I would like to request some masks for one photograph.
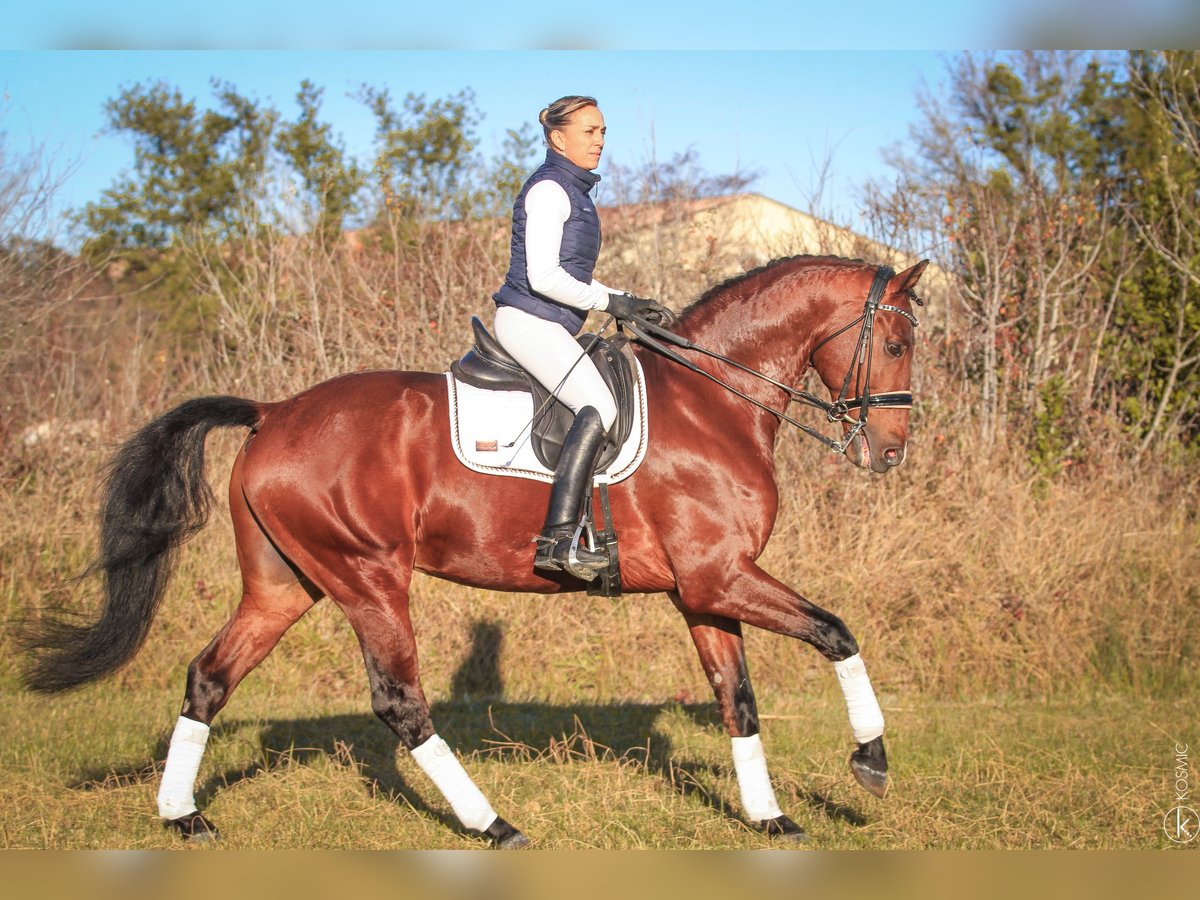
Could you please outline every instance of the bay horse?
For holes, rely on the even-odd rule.
[[[449,445],[447,381],[442,373],[374,371],[336,377],[279,403],[215,396],[189,400],[146,425],[118,449],[109,464],[100,519],[100,550],[93,570],[103,577],[105,598],[98,620],[80,625],[47,615],[30,627],[25,685],[36,692],[63,691],[110,674],[136,654],[160,605],[181,545],[205,524],[212,500],[203,465],[206,434],[215,427],[251,429],[233,464],[228,494],[244,593],[230,620],[188,666],[184,703],[170,745],[158,798],[159,815],[187,839],[215,838],[217,828],[196,809],[192,793],[211,723],[238,685],[315,602],[327,595],[345,613],[361,644],[374,710],[438,787],[466,829],[508,849],[529,843],[524,834],[497,815],[435,729],[418,673],[417,650],[409,612],[409,587],[414,570],[476,588],[549,594],[583,588],[571,575],[534,570],[531,537],[539,531],[548,489],[540,482],[479,474],[460,464]],[[611,489],[611,512],[622,538],[622,579],[625,592],[666,592],[686,622],[730,740],[746,820],[774,837],[804,839],[803,830],[779,809],[767,770],[743,645],[743,623],[804,640],[831,662],[844,692],[855,742],[850,768],[861,785],[881,798],[888,787],[883,720],[853,636],[841,619],[809,601],[756,565],[773,530],[778,504],[773,445],[790,401],[813,397],[792,388],[812,365],[834,401],[819,404],[842,429],[842,441],[822,439],[858,465],[883,473],[904,462],[918,282],[927,259],[898,274],[857,260],[803,256],[778,260],[709,289],[679,316],[669,347],[635,349],[648,387],[649,447],[638,471]]]

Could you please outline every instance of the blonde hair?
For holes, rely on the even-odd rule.
[[[569,124],[573,115],[579,110],[589,106],[599,107],[595,98],[579,95],[568,95],[555,100],[540,112],[539,119],[544,131],[544,142],[547,147],[552,147],[550,136],[552,131],[561,129]]]

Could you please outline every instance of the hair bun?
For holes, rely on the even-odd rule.
[[[580,109],[589,106],[598,106],[597,101],[591,97],[579,95],[567,95],[553,102],[539,113],[539,121],[543,128],[545,145],[551,148],[550,135],[555,130],[564,128],[569,124],[574,113]]]

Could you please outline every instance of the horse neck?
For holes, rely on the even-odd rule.
[[[823,293],[815,290],[801,271],[783,274],[770,279],[752,277],[734,284],[691,310],[680,324],[678,332],[697,345],[729,358],[785,384],[796,385],[803,376],[819,325],[829,316]],[[765,383],[721,365],[725,379],[751,389],[754,396],[760,394]]]

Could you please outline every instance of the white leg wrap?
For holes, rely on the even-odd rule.
[[[865,743],[882,735],[884,731],[884,719],[863,662],[860,655],[856,655],[833,663],[847,706],[853,736],[859,744]]]
[[[484,832],[498,817],[487,800],[461,765],[451,749],[438,735],[434,734],[425,742],[411,751],[413,758],[450,804],[456,815],[465,827]]]
[[[180,716],[171,739],[163,776],[157,796],[158,812],[165,819],[175,819],[197,811],[194,799],[194,787],[210,731],[208,725]]]
[[[732,753],[743,809],[752,823],[776,818],[782,815],[770,782],[763,748],[759,734],[753,736],[732,738]]]

